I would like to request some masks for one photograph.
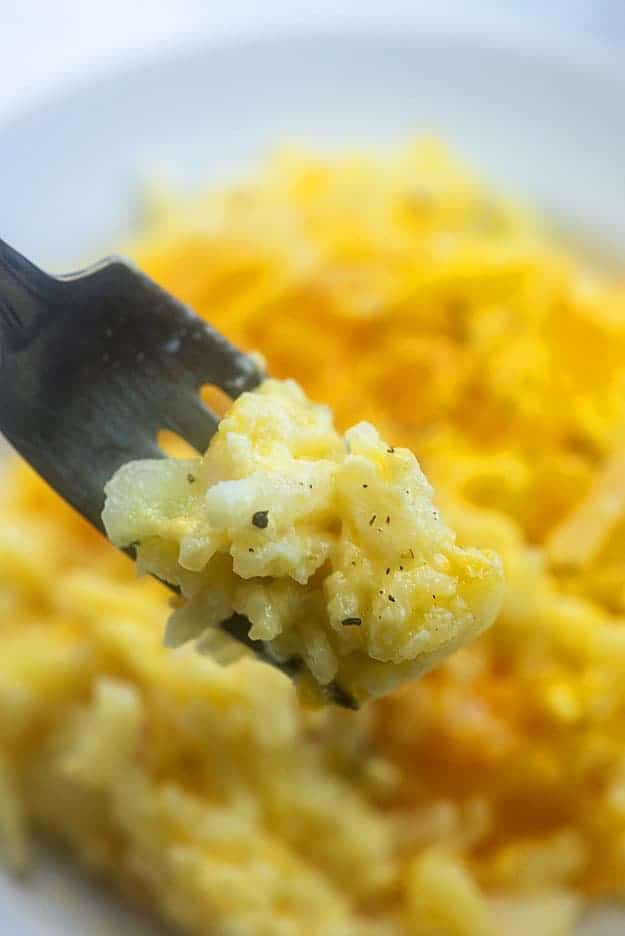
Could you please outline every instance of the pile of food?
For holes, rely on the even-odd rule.
[[[124,465],[107,484],[103,521],[111,541],[121,548],[134,547],[140,572],[148,572],[178,587],[181,598],[168,623],[167,645],[177,647],[192,639],[215,656],[215,632],[235,614],[246,618],[245,633],[260,644],[269,661],[290,665],[303,704],[333,702],[353,708],[419,676],[490,625],[500,610],[503,580],[500,560],[492,553],[457,546],[454,534],[433,506],[431,488],[412,453],[386,444],[371,424],[359,423],[340,437],[328,408],[311,402],[294,382],[268,379],[254,392],[242,394],[224,415],[204,457],[141,460]]]
[[[313,400],[332,405],[339,429],[369,419],[394,446],[413,449],[436,491],[436,507],[464,545],[495,550],[503,559],[506,582],[502,611],[493,627],[427,675],[354,713],[334,707],[306,711],[285,676],[249,658],[223,666],[187,647],[171,651],[160,644],[170,597],[154,579],[135,581],[133,565],[64,506],[22,463],[7,466],[0,495],[0,734],[0,840],[13,867],[25,867],[31,828],[66,842],[82,860],[187,932],[259,936],[434,936],[559,936],[569,933],[588,899],[622,892],[625,870],[625,291],[556,246],[533,218],[491,194],[436,142],[423,139],[391,153],[331,157],[283,151],[250,183],[185,202],[171,195],[154,197],[145,234],[132,249],[136,261],[242,347],[262,351],[275,378],[295,378]]]

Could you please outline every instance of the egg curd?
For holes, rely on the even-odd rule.
[[[502,609],[493,625],[421,677],[351,712],[333,705],[305,709],[285,676],[248,656],[225,666],[187,645],[173,651],[162,646],[172,592],[149,576],[137,580],[133,563],[81,520],[16,458],[3,468],[0,504],[0,846],[12,868],[27,868],[32,840],[42,835],[61,842],[86,866],[165,920],[174,933],[228,936],[569,936],[591,901],[625,894],[625,285],[562,248],[530,213],[494,194],[438,142],[421,139],[387,151],[325,155],[282,149],[248,182],[187,200],[161,187],[150,195],[144,232],[127,250],[138,264],[246,351],[260,349],[274,378],[295,378],[310,398],[331,404],[338,432],[366,418],[396,447],[413,450],[436,491],[436,508],[456,532],[458,547],[494,548],[503,560],[505,579]],[[244,519],[252,549],[272,536],[280,505],[260,499]],[[366,626],[340,625],[339,639],[364,641]],[[375,504],[369,537],[392,514]],[[269,511],[265,528],[250,523],[255,512]],[[381,451],[379,464],[392,467],[394,455]]]
[[[306,697],[315,686],[351,706],[383,693],[420,674],[491,624],[501,604],[503,581],[500,560],[492,553],[457,547],[454,535],[433,505],[432,490],[412,453],[386,444],[371,424],[359,423],[342,436],[335,430],[329,408],[311,403],[295,382],[267,380],[256,391],[240,396],[220,424],[203,458],[135,461],[122,467],[108,484],[103,520],[111,541],[120,547],[135,546],[139,569],[178,586],[187,602],[174,612],[167,626],[167,644],[176,647],[213,629],[236,612],[249,619],[251,640],[261,640],[275,661],[304,660],[310,679],[296,681]]]

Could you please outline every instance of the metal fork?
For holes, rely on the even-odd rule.
[[[186,439],[197,451],[203,454],[220,420],[199,398],[199,388],[207,383],[216,386],[233,399],[258,385],[264,376],[255,362],[140,271],[120,259],[113,257],[77,274],[59,277],[48,275],[0,239],[0,430],[14,447],[57,492],[103,533],[104,485],[121,465],[131,460],[164,457],[156,441],[158,430],[169,429]],[[277,664],[261,642],[248,638],[249,620],[236,614],[220,626],[261,658],[293,677],[304,664],[297,657]],[[353,698],[335,683],[326,687],[329,700],[346,707],[356,707]]]

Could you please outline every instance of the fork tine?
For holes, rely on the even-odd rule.
[[[201,454],[205,452],[212,437],[215,433],[219,424],[219,420],[208,407],[204,405],[200,399],[193,395],[188,395],[182,400],[180,405],[170,405],[168,409],[164,414],[163,428],[167,428],[181,436]]]
[[[149,325],[142,336],[143,342],[140,357],[158,359],[161,378],[168,372],[174,375],[176,384],[195,391],[204,383],[211,383],[219,387],[232,398],[257,386],[262,377],[258,362],[235,347],[209,324],[201,319],[187,306],[167,293],[156,283],[125,260],[112,258],[83,273],[61,278],[65,284],[71,284],[73,293],[81,293],[83,302],[97,301],[100,296],[107,295],[109,304],[114,296],[120,306],[128,309],[149,308]]]

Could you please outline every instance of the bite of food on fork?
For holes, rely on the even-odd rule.
[[[327,701],[352,708],[420,675],[493,623],[501,603],[504,577],[497,555],[461,545],[434,505],[433,492],[413,453],[382,440],[373,426],[363,422],[340,434],[327,407],[312,403],[294,382],[266,379],[256,356],[242,353],[151,280],[121,260],[108,260],[79,275],[50,277],[0,241],[0,430],[51,486],[138,563],[139,571],[155,575],[177,591],[165,638],[172,647],[194,639],[200,650],[211,651],[211,635],[223,631],[295,680],[304,701]],[[163,427],[183,437],[198,454],[190,458],[166,458],[156,439]],[[198,397],[201,386],[215,386],[232,401],[222,419]]]

